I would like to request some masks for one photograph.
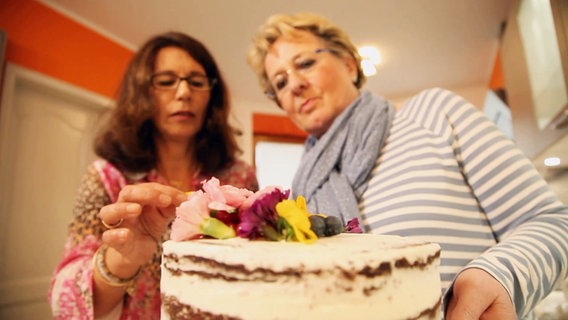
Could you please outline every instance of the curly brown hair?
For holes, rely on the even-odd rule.
[[[161,48],[174,46],[182,49],[203,66],[208,77],[218,79],[211,91],[211,96],[207,109],[203,126],[196,136],[196,158],[204,174],[215,172],[234,160],[242,151],[238,146],[234,135],[242,134],[229,124],[230,106],[229,91],[214,59],[206,47],[196,39],[179,32],[168,32],[149,39],[137,52],[129,64],[120,85],[116,105],[111,111],[109,120],[95,139],[94,149],[96,154],[114,164],[117,168],[129,172],[144,172],[156,167],[158,159],[154,139],[156,130],[152,117],[156,109],[150,94],[151,85],[150,79],[154,69],[156,57]]]

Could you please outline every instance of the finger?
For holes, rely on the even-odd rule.
[[[514,309],[510,300],[508,293],[502,285],[486,271],[476,268],[471,268],[465,270],[458,275],[454,283],[453,290],[453,294],[448,305],[446,316],[447,320],[458,319],[479,319],[493,308],[500,314],[501,309],[496,306],[506,301],[514,314]]]
[[[164,208],[158,208],[157,210],[163,218],[169,219],[174,218],[176,214],[176,210],[177,206],[172,205]]]
[[[102,239],[106,246],[113,249],[114,256],[121,255],[120,259],[121,263],[127,263],[135,265],[140,265],[148,262],[154,255],[158,247],[156,241],[148,237],[139,238],[133,229],[125,228],[119,228],[117,229],[108,230],[102,233]],[[111,251],[110,249],[107,254],[107,258]]]
[[[121,190],[118,201],[121,202],[135,202],[144,205],[159,207],[167,207],[171,205],[177,206],[187,198],[184,193],[174,188],[156,183],[145,183],[147,184],[129,185]]]
[[[128,243],[129,238],[131,237],[130,230],[126,228],[119,228],[105,231],[102,235],[102,239],[104,243],[120,252],[124,250],[124,245]]]
[[[139,220],[144,230],[155,239],[158,243],[161,236],[166,230],[168,226],[175,217],[176,208],[172,205],[165,208],[148,208],[144,210],[140,216]]]
[[[133,233],[131,229],[125,228],[119,228],[117,229],[113,229],[103,232],[102,237],[103,242],[110,248],[112,248],[118,253],[124,257],[122,258],[131,261],[136,261],[141,259],[135,258],[140,254],[137,248],[137,242]]]
[[[128,218],[132,216],[136,216],[140,214],[142,210],[141,204],[134,203],[121,202],[108,205],[103,207],[99,212],[98,216],[106,225],[110,226],[115,225],[119,223],[123,220]]]
[[[171,205],[175,207],[179,206],[182,202],[186,201],[188,197],[187,193],[173,187],[157,183],[156,183],[154,187],[158,190],[164,193],[169,195],[172,199]]]

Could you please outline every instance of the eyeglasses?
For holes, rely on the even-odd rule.
[[[328,52],[338,55],[337,51],[326,48],[319,48],[312,52],[310,51],[299,55],[293,62],[293,67],[285,70],[275,75],[273,79],[269,80],[272,88],[268,89],[264,93],[269,99],[275,100],[285,95],[291,88],[289,85],[289,77],[292,72],[296,72],[302,75],[307,75],[313,71],[320,61],[319,53]]]
[[[151,75],[151,83],[153,87],[158,89],[165,90],[176,90],[183,79],[187,82],[191,89],[201,91],[206,91],[211,90],[217,81],[217,79],[198,74],[191,74],[185,77],[181,77],[174,73],[169,71],[158,73]]]

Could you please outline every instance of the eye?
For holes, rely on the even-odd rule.
[[[174,85],[176,81],[172,78],[159,78],[161,79],[157,79],[157,84],[160,86],[170,86]]]
[[[170,74],[160,74],[155,76],[154,75],[153,81],[154,85],[158,87],[174,87],[178,79],[176,75]]]
[[[203,88],[207,87],[208,81],[209,80],[205,77],[199,76],[194,76],[189,79],[189,82],[192,87],[199,88]]]
[[[317,61],[313,58],[306,58],[302,60],[301,60],[296,63],[298,71],[299,70],[306,70],[312,67],[316,62]]]
[[[274,88],[278,91],[282,90],[287,84],[287,77],[283,75],[279,75],[281,76],[277,76],[274,81]]]

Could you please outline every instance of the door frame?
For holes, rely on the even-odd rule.
[[[8,133],[14,132],[15,121],[10,121],[14,115],[18,94],[17,90],[21,85],[30,86],[54,94],[65,100],[76,101],[83,106],[103,111],[114,105],[114,101],[107,97],[15,64],[7,62],[2,86],[0,110],[0,182],[14,181],[13,173],[5,168],[13,168],[15,156],[6,151],[11,149],[11,138]],[[10,215],[8,211],[11,206],[11,194],[8,188],[9,183],[0,183],[0,314],[3,308],[16,308],[21,305],[24,309],[26,304],[47,302],[47,292],[51,278],[51,275],[25,279],[7,279],[1,270],[6,261],[2,261],[6,254],[10,242],[7,236],[10,225],[1,221],[7,221]],[[42,257],[36,257],[40,262]]]

